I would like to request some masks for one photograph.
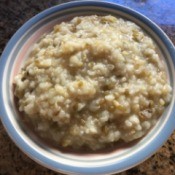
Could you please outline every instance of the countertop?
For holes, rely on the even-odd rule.
[[[67,1],[55,0],[37,0],[39,1],[33,0],[0,0],[0,56],[4,48],[10,38],[20,26],[30,18],[43,10],[52,6]],[[60,174],[39,165],[32,160],[16,147],[7,134],[0,121],[0,175],[58,175]],[[137,10],[150,18],[160,26],[170,38],[175,45],[175,0],[128,0],[110,0]],[[121,175],[175,175],[175,131],[169,138],[166,142],[154,155],[144,162],[137,166],[131,169],[118,174]]]

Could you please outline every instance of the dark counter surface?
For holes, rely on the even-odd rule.
[[[67,1],[55,0],[15,0],[0,0],[0,56],[8,41],[18,28],[25,22],[33,16],[38,13],[45,9],[57,4]],[[16,147],[7,134],[0,120],[0,175],[56,175],[60,174],[39,165],[32,160],[28,157]],[[175,0],[166,0],[168,1],[160,0],[110,0],[120,4],[128,6],[137,10],[149,17],[161,27],[170,38],[175,45]],[[144,162],[137,166],[127,171],[121,173],[118,175],[175,175],[175,131],[169,138],[167,142],[150,158]]]

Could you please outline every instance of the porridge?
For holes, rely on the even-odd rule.
[[[37,130],[42,136],[51,138],[63,147],[68,147],[79,148],[85,146],[93,150],[97,150],[105,147],[110,144],[121,140],[129,142],[145,135],[156,122],[163,112],[166,106],[171,101],[171,87],[168,82],[164,64],[159,55],[157,46],[151,38],[138,26],[132,22],[111,16],[94,16],[75,17],[70,22],[63,22],[55,26],[53,31],[42,36],[38,42],[34,46],[28,59],[19,73],[15,78],[15,95],[18,99],[19,107],[19,111],[24,112],[29,119],[35,124]]]

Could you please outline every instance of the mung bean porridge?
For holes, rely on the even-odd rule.
[[[42,136],[51,138],[63,147],[72,147],[77,149],[85,146],[92,150],[98,150],[106,147],[106,146],[119,141],[129,142],[142,137],[153,127],[158,119],[161,115],[171,99],[171,93],[172,89],[168,81],[167,75],[164,64],[160,57],[156,44],[141,28],[134,23],[118,17],[110,16],[93,16],[82,16],[73,18],[72,20],[55,25],[52,31],[42,36],[34,46],[29,57],[20,71],[16,76],[14,81],[15,87],[14,93],[18,100],[19,106],[19,111],[24,112],[26,117],[36,124],[36,129]]]

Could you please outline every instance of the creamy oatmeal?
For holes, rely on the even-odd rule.
[[[97,16],[76,17],[68,22],[63,22],[55,26],[52,32],[44,35],[34,46],[29,58],[19,73],[15,78],[15,95],[19,101],[19,110],[22,111],[36,124],[38,132],[43,136],[48,136],[64,147],[72,147],[77,148],[86,146],[93,150],[104,148],[108,144],[121,140],[128,142],[141,137],[146,134],[149,130],[156,122],[163,112],[166,105],[170,102],[171,96],[171,88],[168,82],[163,61],[160,58],[157,47],[153,40],[138,26],[132,22],[111,16]]]

